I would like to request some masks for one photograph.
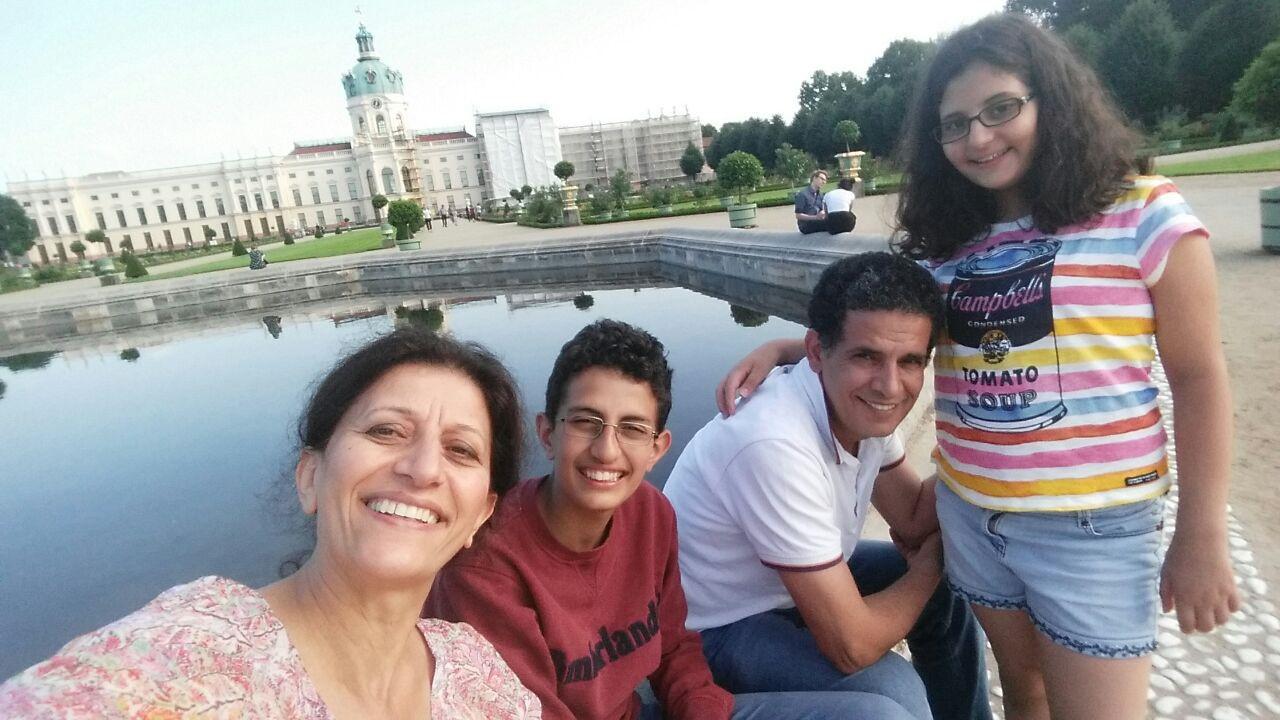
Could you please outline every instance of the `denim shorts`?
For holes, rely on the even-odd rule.
[[[1035,625],[1055,643],[1085,655],[1109,658],[1139,657],[1154,652],[1159,603],[1159,586],[1164,497],[1101,509],[1063,512],[1009,512],[989,510],[963,500],[940,480],[937,485],[937,510],[941,526],[947,577],[953,589],[972,603],[996,609],[1018,609],[1026,611]]]

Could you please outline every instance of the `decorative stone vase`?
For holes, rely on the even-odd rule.
[[[1280,254],[1280,186],[1265,188],[1259,191],[1262,238],[1262,249],[1273,254]]]
[[[388,222],[383,222],[379,229],[382,238],[381,247],[385,249],[396,246],[396,229]]]
[[[562,188],[562,195],[564,202],[564,210],[577,210],[576,200],[576,196],[579,189],[575,186],[566,184]]]
[[[860,181],[858,174],[862,157],[866,154],[862,151],[850,151],[852,152],[839,153],[834,156],[837,160],[839,169],[840,177],[852,179],[855,183]]]
[[[731,228],[752,228],[757,227],[757,204],[753,203],[735,204],[728,205],[728,213]]]

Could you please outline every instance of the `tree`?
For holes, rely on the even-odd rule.
[[[755,156],[742,151],[736,151],[723,159],[717,171],[720,184],[728,190],[736,194],[741,204],[746,204],[746,195],[763,181],[764,173],[763,166]]]
[[[0,253],[7,257],[18,257],[26,254],[35,244],[36,232],[34,221],[26,215],[18,201],[7,195],[0,194]]]
[[[108,238],[104,231],[100,229],[94,229],[85,234],[85,240],[93,243],[105,245],[108,241]]]
[[[533,189],[530,185],[526,184],[521,187],[521,195],[523,198],[527,198],[533,193]]]
[[[509,193],[512,199],[516,200],[518,203],[522,198],[523,196],[520,190],[516,188],[512,188]]]
[[[568,184],[568,179],[574,175],[576,169],[572,162],[563,160],[554,165],[553,172],[563,183]]]
[[[812,157],[803,151],[792,147],[789,143],[783,143],[775,152],[775,172],[789,180],[792,185],[797,186],[805,184],[811,172],[815,169],[816,165]]]
[[[397,200],[389,203],[387,219],[390,224],[396,228],[396,240],[406,239],[423,226],[423,211],[421,207],[416,201],[408,200]]]
[[[125,271],[124,273],[127,278],[136,278],[146,276],[148,272],[141,262],[132,251],[126,250],[122,254],[122,259],[125,266]]]
[[[1077,23],[1064,31],[1061,35],[1063,39],[1081,59],[1096,70],[1099,66],[1104,40],[1102,33],[1096,29],[1083,23]]]
[[[388,200],[385,195],[380,194],[376,194],[370,199],[375,212],[375,218],[377,223],[381,224],[381,209],[388,205]]]
[[[852,145],[856,144],[861,137],[861,131],[857,123],[852,120],[842,120],[835,125],[833,132],[835,139],[843,143],[845,147],[845,151],[849,152]]]
[[[216,232],[213,228],[206,226],[203,230],[203,234],[206,242],[206,246],[210,244],[216,236]]]
[[[1167,7],[1161,0],[1135,0],[1123,13],[1115,24],[1107,31],[1100,59],[1099,70],[1124,110],[1132,117],[1152,124],[1166,106],[1171,105],[1175,87],[1173,71],[1174,62],[1181,40]]]
[[[609,194],[618,209],[626,210],[626,199],[631,190],[630,175],[625,169],[618,169],[615,173],[609,180]]]
[[[69,248],[77,257],[80,260],[84,260],[85,253],[87,248],[80,240],[75,240],[70,243]]]
[[[1177,64],[1177,83],[1179,102],[1193,116],[1222,109],[1231,101],[1232,86],[1262,49],[1280,34],[1280,16],[1276,0],[1223,0],[1206,9],[1195,21],[1179,54]]]
[[[1280,39],[1267,45],[1254,61],[1249,66],[1234,87],[1233,109],[1248,115],[1262,122],[1270,124],[1280,124]]]
[[[718,133],[717,128],[712,124],[701,124],[701,137],[715,137]]]
[[[682,155],[679,162],[682,173],[693,181],[700,172],[705,164],[705,159],[703,154],[699,148],[691,141],[687,145]]]

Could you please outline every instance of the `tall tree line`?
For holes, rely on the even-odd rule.
[[[1268,43],[1280,37],[1280,0],[1007,0],[1006,10],[1028,14],[1063,37],[1097,71],[1129,117],[1150,129],[1171,112],[1182,111],[1193,118],[1227,109],[1235,83]],[[780,115],[724,124],[705,153],[713,169],[721,158],[739,149],[759,157],[767,171],[774,172],[775,151],[785,141],[825,162],[844,149],[834,137],[834,127],[840,120],[853,119],[862,130],[861,148],[879,157],[893,153],[918,79],[936,49],[936,43],[904,39],[893,41],[862,77],[852,72],[816,72],[799,87],[797,113],[788,125]]]

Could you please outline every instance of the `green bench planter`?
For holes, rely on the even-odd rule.
[[[729,219],[731,228],[752,228],[757,227],[757,206],[754,202],[744,204],[732,204],[728,206]]]

